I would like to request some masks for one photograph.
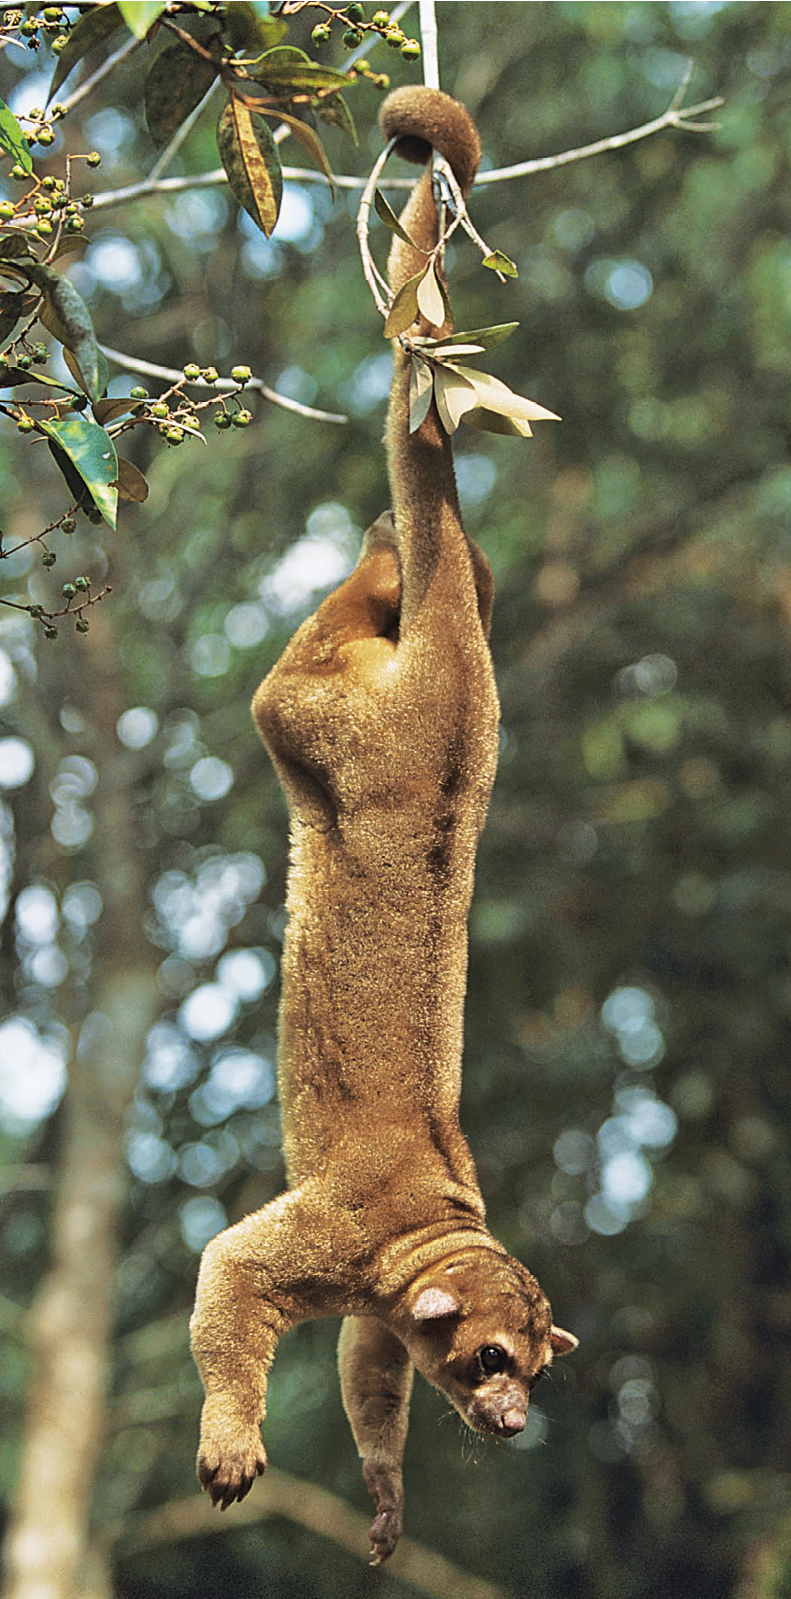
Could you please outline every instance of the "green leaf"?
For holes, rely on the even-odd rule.
[[[271,54],[266,54],[255,63],[255,67],[251,74],[255,80],[279,95],[289,98],[296,94],[317,95],[320,91],[331,92],[349,87],[349,79],[345,74],[309,61],[301,64],[293,61],[281,62],[273,60]]]
[[[296,139],[316,163],[327,179],[334,199],[336,191],[333,175],[326,154],[319,138],[313,129],[300,119],[295,117],[279,108],[277,114],[280,121],[288,125]]]
[[[118,498],[118,461],[113,443],[106,431],[90,418],[82,414],[74,413],[58,420],[40,420],[37,425],[67,457],[88,490],[94,503],[110,526],[115,530]]]
[[[118,4],[113,3],[92,7],[81,15],[68,35],[68,41],[59,55],[47,97],[48,103],[76,65],[93,48],[106,40],[124,24]]]
[[[0,374],[0,387],[18,387],[24,384],[36,383],[54,389],[62,393],[79,397],[79,390],[49,376],[32,369],[25,369],[12,365]]]
[[[424,275],[422,271],[405,282],[395,296],[385,322],[384,337],[395,337],[404,332],[417,320],[419,313],[417,297],[417,289]]]
[[[25,235],[9,233],[0,237],[0,261],[16,260],[24,256],[34,259],[31,253],[29,241]],[[0,271],[4,270],[0,266]]]
[[[418,430],[427,416],[432,401],[434,376],[432,369],[416,355],[412,360],[410,372],[409,411],[409,430],[410,434]]]
[[[223,21],[224,32],[235,50],[246,51],[264,51],[277,45],[288,32],[288,24],[280,19],[270,17],[268,11],[262,11],[259,6],[246,0],[233,0],[232,4],[226,6]]]
[[[267,237],[271,236],[278,217],[282,195],[282,173],[278,152],[269,126],[262,114],[250,110],[238,97],[231,95],[220,117],[217,130],[217,140],[220,158],[228,176],[229,183],[239,202]]]
[[[165,9],[165,0],[118,0],[118,8],[128,28],[136,38],[142,40],[158,17]]]
[[[155,143],[167,143],[209,90],[218,75],[218,69],[179,40],[163,48],[153,62],[145,83],[144,94],[145,115],[150,134]]]
[[[353,116],[342,94],[339,92],[320,99],[315,106],[317,115],[325,122],[338,127],[345,133],[350,136],[355,145],[360,144]]]
[[[381,191],[377,189],[374,192],[374,207],[377,214],[386,227],[400,239],[414,249],[419,248],[402,226],[399,220]]]
[[[19,163],[29,176],[33,176],[33,165],[29,147],[16,117],[4,101],[0,100],[0,147],[15,162]]]
[[[0,291],[0,343],[5,341],[16,325],[23,312],[24,296],[16,291]]]
[[[85,303],[70,281],[43,263],[31,262],[24,264],[31,281],[42,291],[46,309],[41,319],[67,349],[72,351],[77,362],[89,397],[94,401],[100,398],[106,383],[103,377],[98,346],[91,318]]]
[[[482,266],[501,273],[508,278],[518,278],[518,270],[514,262],[500,251],[496,250],[483,259]]]
[[[509,323],[471,330],[459,331],[438,340],[421,340],[420,342],[427,350],[436,349],[439,345],[443,346],[469,342],[478,344],[485,349],[491,348],[508,338],[520,325],[516,322]]]

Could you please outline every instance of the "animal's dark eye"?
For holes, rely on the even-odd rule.
[[[506,1351],[500,1346],[490,1345],[482,1348],[478,1353],[479,1362],[485,1376],[492,1376],[501,1373],[505,1368],[507,1361]]]

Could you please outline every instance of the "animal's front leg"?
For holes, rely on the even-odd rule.
[[[310,1311],[301,1304],[294,1264],[299,1261],[299,1197],[291,1192],[211,1240],[202,1257],[191,1329],[192,1349],[205,1389],[197,1467],[199,1480],[214,1504],[224,1510],[235,1500],[243,1499],[268,1462],[259,1431],[266,1412],[267,1380],[279,1336]]]
[[[407,1430],[413,1366],[403,1345],[380,1320],[370,1317],[345,1319],[342,1327],[338,1351],[343,1401],[361,1458],[364,1479],[377,1511],[369,1533],[374,1564],[379,1564],[392,1554],[402,1531],[403,1496],[402,1459]]]

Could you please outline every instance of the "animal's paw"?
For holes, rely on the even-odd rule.
[[[242,1501],[249,1492],[256,1478],[264,1473],[268,1461],[258,1426],[209,1415],[204,1411],[197,1462],[197,1474],[202,1487],[208,1494],[213,1505],[225,1510],[235,1501]]]
[[[369,1531],[369,1538],[371,1545],[371,1565],[379,1565],[393,1553],[402,1532],[403,1495],[400,1472],[382,1463],[366,1459],[363,1463],[363,1476],[369,1492],[374,1500],[376,1515]]]

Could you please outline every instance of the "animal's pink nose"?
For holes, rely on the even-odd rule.
[[[526,1418],[525,1412],[517,1408],[512,1408],[505,1412],[502,1417],[501,1424],[501,1429],[506,1436],[512,1436],[520,1432],[525,1428]]]

